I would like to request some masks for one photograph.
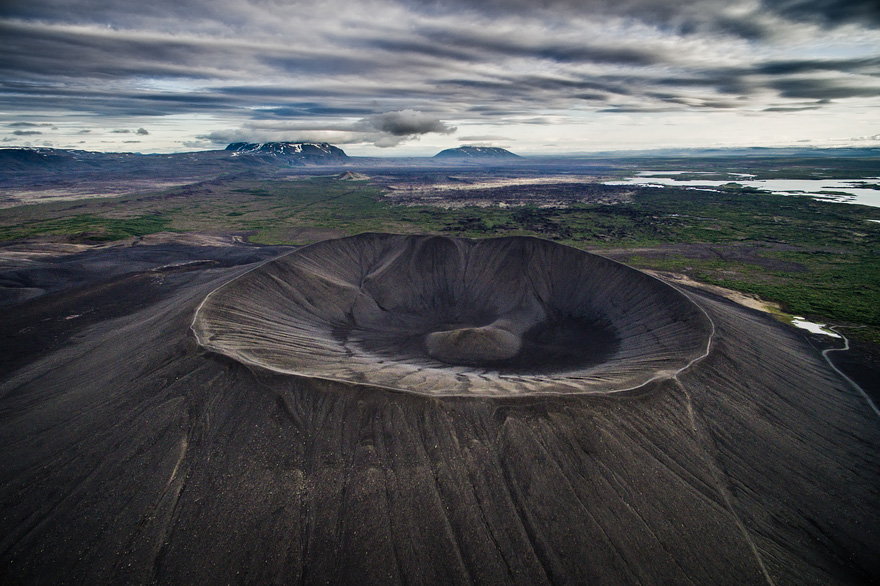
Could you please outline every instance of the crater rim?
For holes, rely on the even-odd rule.
[[[493,396],[502,397],[571,394],[606,394],[632,390],[653,381],[671,378],[708,354],[714,327],[707,313],[683,292],[660,279],[604,257],[544,239],[525,236],[473,239],[431,235],[399,235],[370,232],[333,240],[327,240],[290,251],[224,283],[206,296],[196,311],[191,327],[200,345],[248,365],[260,367],[276,373],[327,380],[431,396]],[[615,292],[622,287],[620,280],[636,282],[633,286],[644,291],[636,295],[638,307],[653,301],[672,304],[679,315],[634,327],[628,323],[621,337],[626,356],[609,359],[615,367],[599,364],[588,368],[531,374],[506,371],[498,366],[518,352],[527,326],[517,333],[491,323],[423,333],[425,340],[434,334],[434,341],[457,335],[487,334],[489,348],[474,361],[448,355],[426,347],[426,355],[437,364],[424,363],[410,356],[399,359],[358,348],[358,341],[335,342],[328,329],[310,341],[319,349],[303,359],[303,331],[293,337],[287,353],[278,350],[278,340],[285,337],[285,332],[260,330],[269,323],[280,323],[267,317],[262,325],[247,322],[261,306],[260,296],[247,296],[243,308],[232,301],[254,287],[265,293],[267,281],[278,280],[278,273],[310,275],[321,281],[331,282],[347,293],[363,297],[364,276],[374,273],[377,266],[393,263],[421,248],[439,246],[460,252],[462,259],[473,260],[476,247],[500,247],[490,252],[504,256],[506,244],[515,249],[512,258],[523,251],[551,262],[550,276],[543,285],[552,286],[556,280],[551,269],[563,266],[583,272],[585,265],[599,273],[592,278],[613,279]],[[327,255],[368,261],[357,286],[329,270],[315,269],[315,260],[326,260]],[[651,345],[660,332],[673,332],[672,337],[684,346],[669,350],[678,343],[657,345],[652,352],[639,354],[637,346]],[[297,316],[282,316],[281,322],[295,324]],[[231,333],[244,327],[252,338]],[[278,306],[278,291],[271,302]],[[260,337],[268,344],[261,349]],[[345,359],[342,366],[333,359]],[[354,301],[350,314],[356,314]]]

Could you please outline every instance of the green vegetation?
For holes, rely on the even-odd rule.
[[[0,241],[50,235],[69,236],[78,241],[89,242],[112,241],[150,234],[167,230],[171,220],[160,214],[147,214],[130,218],[110,218],[89,214],[78,214],[70,217],[31,221],[18,225],[8,225],[0,226]]]
[[[756,295],[781,304],[787,313],[869,327],[858,330],[862,337],[880,342],[880,224],[866,221],[880,218],[880,209],[759,193],[729,185],[721,193],[675,189],[633,189],[628,202],[609,205],[577,203],[564,207],[450,207],[394,205],[381,188],[364,181],[341,181],[332,176],[278,180],[236,180],[199,188],[184,188],[135,196],[16,207],[0,210],[0,241],[39,237],[77,241],[115,240],[165,231],[221,233],[238,233],[259,244],[304,244],[318,239],[368,231],[411,233],[431,232],[470,237],[534,235],[582,248],[599,249],[636,267],[685,273],[693,279]]]

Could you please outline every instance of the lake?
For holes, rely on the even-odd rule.
[[[880,178],[856,179],[849,180],[845,179],[809,180],[770,179],[764,180],[749,179],[747,175],[737,175],[735,179],[719,181],[715,180],[679,180],[673,177],[686,171],[663,171],[661,172],[641,172],[635,177],[626,180],[605,182],[606,185],[670,186],[686,188],[709,188],[718,187],[734,182],[747,187],[751,187],[782,195],[794,195],[807,196],[826,201],[866,205],[880,208],[880,190],[855,186],[861,183],[877,183]],[[822,192],[836,192],[831,194]]]

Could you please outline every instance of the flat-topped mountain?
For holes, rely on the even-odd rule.
[[[257,143],[236,142],[228,145],[225,150],[236,153],[288,158],[316,162],[323,162],[339,160],[348,158],[344,151],[328,143],[288,142],[279,142]]]
[[[456,159],[504,159],[519,158],[519,156],[505,149],[498,147],[489,147],[463,146],[444,150],[435,155],[435,158]]]

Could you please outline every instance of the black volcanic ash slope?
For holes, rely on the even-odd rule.
[[[879,427],[877,418],[799,333],[760,314],[703,293],[686,292],[713,323],[709,354],[678,374],[619,394],[532,394],[527,397],[432,397],[319,378],[283,374],[202,349],[189,330],[195,310],[210,292],[242,275],[248,268],[198,264],[184,271],[135,274],[127,295],[116,282],[112,297],[131,304],[129,313],[102,313],[108,290],[100,283],[45,302],[35,299],[0,312],[0,333],[13,343],[41,323],[70,323],[71,335],[21,359],[0,380],[0,583],[137,584],[554,584],[843,585],[876,583],[880,578]],[[258,280],[266,298],[291,288],[287,281]],[[644,340],[663,336],[647,311]],[[327,305],[312,288],[297,302]],[[274,261],[250,273],[269,273],[286,264]],[[626,337],[618,327],[616,352],[625,351]],[[30,326],[23,327],[14,315],[30,315]],[[475,368],[441,362],[436,369]],[[642,311],[626,302],[620,311]]]
[[[449,159],[465,159],[486,160],[509,159],[517,159],[521,157],[505,149],[498,147],[487,147],[463,146],[461,147],[446,149],[436,154],[434,158]]]

